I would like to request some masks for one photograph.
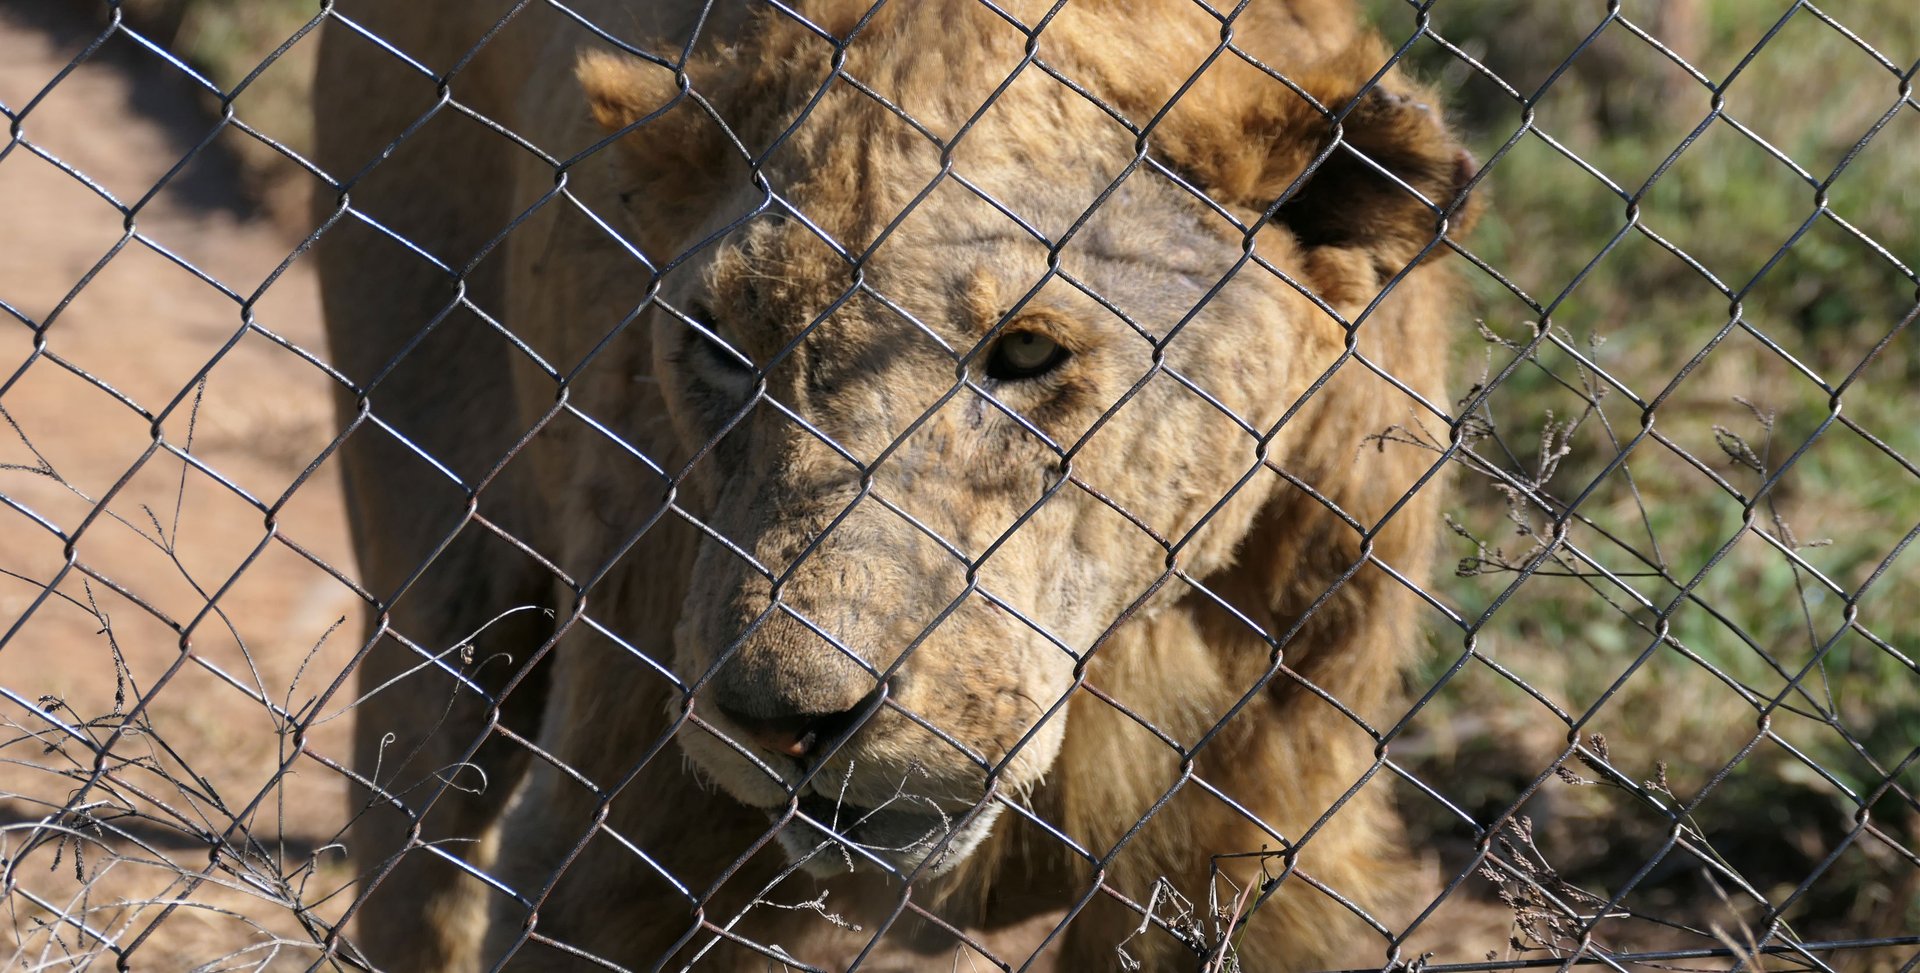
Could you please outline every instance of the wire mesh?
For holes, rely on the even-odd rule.
[[[1679,0],[1540,8],[1498,0],[1095,4],[497,1],[436,5],[0,2],[0,316],[13,336],[0,384],[0,883],[7,969],[811,969],[1488,970],[1540,968],[1915,970],[1920,951],[1920,631],[1904,613],[1920,590],[1906,550],[1920,529],[1920,443],[1902,393],[1917,377],[1920,20],[1904,4]]]

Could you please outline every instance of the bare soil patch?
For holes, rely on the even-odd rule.
[[[77,969],[112,965],[118,952],[137,970],[306,968],[316,957],[310,944],[346,903],[343,857],[332,841],[346,823],[345,779],[313,756],[343,761],[350,731],[350,687],[324,698],[358,647],[357,596],[315,560],[354,576],[340,493],[329,463],[301,478],[332,440],[331,380],[302,353],[324,358],[316,285],[304,263],[285,264],[299,240],[255,214],[219,145],[195,152],[215,129],[179,68],[115,35],[66,72],[99,34],[59,4],[0,2],[0,103],[18,119],[22,139],[0,150],[0,589],[0,968]]]

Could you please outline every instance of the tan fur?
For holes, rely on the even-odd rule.
[[[1393,928],[1413,899],[1372,737],[1323,694],[1369,722],[1391,718],[1420,603],[1374,561],[1417,581],[1427,575],[1437,483],[1395,508],[1427,471],[1427,456],[1362,447],[1414,405],[1347,350],[1440,403],[1452,300],[1443,269],[1420,263],[1350,337],[1314,300],[1353,317],[1432,244],[1472,167],[1415,88],[1393,73],[1355,100],[1386,56],[1339,0],[1255,1],[1233,24],[1235,46],[1302,86],[1320,108],[1230,51],[1217,57],[1149,132],[1151,158],[1249,224],[1299,184],[1253,244],[1262,263],[1244,263],[1197,314],[1188,313],[1243,255],[1242,233],[1149,164],[1134,169],[1137,139],[1088,99],[1023,60],[1027,39],[975,0],[895,0],[866,22],[859,0],[823,0],[796,8],[839,37],[859,25],[841,70],[954,146],[944,151],[846,80],[829,83],[834,48],[784,16],[716,7],[683,74],[618,53],[542,4],[525,9],[449,84],[453,97],[560,160],[619,135],[564,171],[448,111],[350,188],[353,210],[401,233],[459,272],[457,282],[346,220],[320,246],[334,351],[360,382],[449,302],[455,309],[425,346],[366,396],[367,409],[481,485],[473,520],[385,617],[395,633],[439,650],[516,603],[551,607],[480,643],[513,658],[474,675],[490,693],[515,682],[502,711],[427,676],[362,708],[360,771],[418,803],[440,791],[418,839],[495,837],[487,845],[447,845],[535,902],[533,911],[412,850],[358,913],[360,941],[389,970],[469,970],[516,948],[513,971],[590,969],[530,933],[631,968],[763,969],[771,961],[713,928],[834,969],[884,935],[861,969],[969,968],[941,926],[895,912],[902,892],[877,864],[829,851],[764,896],[788,906],[820,897],[858,931],[809,911],[750,904],[812,840],[787,808],[890,808],[848,832],[884,846],[946,816],[954,846],[873,851],[901,873],[924,865],[911,901],[1018,965],[1047,939],[1039,969],[1115,969],[1120,947],[1151,971],[1196,968],[1197,953],[1129,908],[1165,885],[1204,911],[1234,883],[1286,876],[1233,940],[1244,970],[1383,962],[1385,941],[1331,892]],[[1039,34],[1038,57],[1135,125],[1154,117],[1218,48],[1222,27],[1186,0],[1075,0]],[[364,423],[345,451],[362,562],[384,599],[461,519],[462,495]],[[340,177],[360,171],[425,108],[392,92],[433,87],[339,30],[325,49],[319,93],[321,164]],[[339,9],[446,71],[505,5],[341,3]],[[956,362],[996,328],[1040,332],[1073,352],[1059,371],[1028,382],[987,382],[984,346],[969,370],[1017,420],[954,380]],[[866,714],[811,778],[742,724],[852,708]],[[699,7],[569,4],[640,48],[676,56]],[[367,869],[400,850],[411,829],[400,813],[375,812],[356,826],[353,855]],[[482,734],[479,793],[430,786]],[[734,371],[665,306],[694,315],[764,372]],[[416,658],[383,642],[363,677],[384,682]],[[1055,259],[976,189],[1053,239],[1080,225]],[[579,415],[685,477],[672,488]],[[526,340],[566,388],[493,333],[482,313]],[[1422,201],[1331,145],[1337,134],[1427,199]],[[407,770],[382,755],[386,733],[419,750]],[[734,419],[759,382],[792,416],[765,403]],[[775,221],[763,184],[806,217]],[[1166,342],[1163,359],[1114,309]],[[1004,8],[1031,23],[1047,8],[1018,2]],[[569,769],[527,758],[517,735]],[[544,197],[497,247],[492,237]]]

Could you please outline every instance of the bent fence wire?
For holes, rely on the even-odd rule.
[[[621,834],[608,809],[654,796],[565,765],[545,728],[512,712],[546,687],[534,666],[569,628],[597,630],[675,687],[665,736],[635,736],[602,714],[609,766],[684,772],[679,741],[717,730],[693,705],[711,679],[610,628],[593,607],[624,596],[544,556],[545,535],[487,492],[528,443],[558,431],[619,455],[662,506],[654,519],[602,525],[622,552],[658,521],[707,526],[669,457],[652,457],[563,392],[573,375],[501,308],[459,288],[440,299],[484,325],[551,407],[480,462],[383,414],[382,379],[424,339],[401,336],[372,373],[342,367],[320,333],[311,252],[352,228],[400,263],[440,259],[353,198],[380,170],[330,171],[313,162],[298,105],[320,34],[349,34],[431,90],[414,123],[384,134],[397,158],[436,117],[465,116],[556,166],[571,149],[537,144],[469,106],[462,59],[423,62],[333,0],[272,5],[82,5],[18,0],[1,5],[0,300],[0,652],[0,964],[9,969],[481,968],[559,951],[604,967],[557,916],[565,871],[624,855],[637,881],[677,885],[644,915],[594,905],[593,923],[670,929],[643,968],[871,968],[866,945],[945,929],[945,945],[898,969],[1043,967],[1096,905],[1129,912],[1096,968],[1258,969],[1243,938],[1276,895],[1325,898],[1357,918],[1341,964],[1459,970],[1552,967],[1915,970],[1920,954],[1920,579],[1908,550],[1920,526],[1920,432],[1907,401],[1920,372],[1920,196],[1920,20],[1899,0],[1825,4],[1712,0],[1553,6],[1470,0],[1368,6],[1391,60],[1439,89],[1471,149],[1480,225],[1433,242],[1464,283],[1438,355],[1457,359],[1447,396],[1354,439],[1348,451],[1418,451],[1447,471],[1413,488],[1440,492],[1432,576],[1393,574],[1419,597],[1422,648],[1408,657],[1401,702],[1381,719],[1349,714],[1372,754],[1302,836],[1261,824],[1270,846],[1199,848],[1213,881],[1125,888],[1108,867],[1135,833],[1132,809],[1110,846],[1086,846],[1016,793],[941,812],[972,821],[990,804],[1030,842],[1066,846],[1072,891],[1021,940],[951,929],[920,872],[845,836],[827,839],[844,866],[895,873],[878,906],[757,883],[746,862],[838,827],[830,808],[790,791],[759,838],[722,846],[710,812],[689,813],[679,836]],[[356,566],[341,497],[340,455],[352,437],[376,437],[440,480],[417,565],[375,582]],[[1293,856],[1364,787],[1388,794],[1413,852],[1384,884],[1418,890],[1409,909],[1377,914]],[[408,631],[405,612],[464,531],[547,573],[540,601],[498,605],[463,637]],[[483,823],[448,823],[475,793],[526,802],[529,762],[591,795],[581,816],[550,814],[501,838],[559,848],[539,876],[493,868]],[[405,859],[428,859],[492,921],[420,933],[413,957],[362,943]],[[1132,717],[1180,768],[1139,824],[1181,792],[1217,795],[1199,742],[1177,739],[1077,672],[1067,696]],[[460,40],[476,56],[529,23],[570,22],[612,47],[632,39],[554,0],[526,0]],[[820,952],[739,932],[752,911],[797,915],[854,945]],[[295,235],[246,220],[241,185],[321,200]],[[367,727],[383,694],[453,741],[399,775],[421,742]],[[831,51],[829,73],[937,143],[937,136],[842,66],[847,36],[806,24]],[[1045,62],[1047,24],[991,9],[1056,83],[1075,84]],[[668,842],[705,848],[709,877],[680,882]],[[964,749],[935,712],[905,713],[935,746]],[[1196,4],[1232,60],[1235,9]],[[541,207],[583,205],[557,191],[522,201],[506,237]],[[397,646],[410,660],[363,679],[355,669]],[[1110,485],[1063,476],[1048,489],[1100,496]],[[1103,105],[1113,124],[1152,144],[1140,121]],[[383,832],[349,827],[379,812],[407,819]],[[810,426],[761,384],[754,402]],[[862,257],[827,239],[857,283]],[[635,309],[604,312],[610,342]],[[645,52],[677,72],[679,52]]]

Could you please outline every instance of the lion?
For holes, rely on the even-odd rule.
[[[345,380],[343,462],[372,627],[361,664],[351,853],[364,883],[344,950],[390,970],[714,969],[1192,969],[1230,953],[1241,969],[1279,971],[1391,962],[1420,885],[1396,825],[1382,737],[1416,648],[1441,478],[1433,453],[1375,448],[1378,434],[1442,403],[1456,286],[1439,255],[1468,222],[1475,169],[1427,92],[1399,73],[1344,0],[1258,0],[1228,17],[1186,0],[737,4],[338,2],[316,81],[321,268],[333,361]]]

